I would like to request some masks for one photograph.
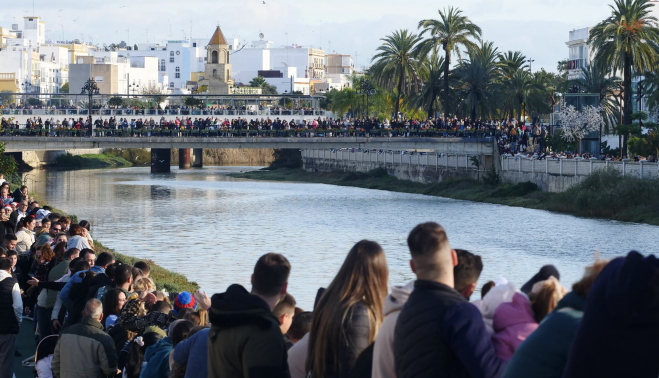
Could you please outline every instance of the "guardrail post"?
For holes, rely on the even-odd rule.
[[[465,166],[466,170],[470,169],[469,168],[469,155],[466,155],[465,158],[466,159]]]
[[[438,170],[439,154],[436,152],[435,151],[436,157],[436,170]]]
[[[623,159],[623,171],[622,173],[624,177],[626,173],[626,163]]]
[[[562,176],[562,170],[563,164],[563,160],[559,158],[559,175]]]
[[[521,172],[521,165],[522,159],[523,158],[519,157],[518,164],[518,171]]]
[[[446,164],[445,163],[445,167],[448,171],[449,166],[448,165],[448,152],[445,156]]]
[[[644,178],[643,165],[643,161],[640,161],[640,178]]]
[[[578,174],[578,160],[575,159],[574,162],[575,160],[575,176],[579,175]]]
[[[545,173],[548,174],[548,160],[545,156]]]
[[[533,159],[531,159],[532,165],[532,173],[534,173],[535,169],[534,171],[535,160]]]
[[[593,162],[591,159],[590,164],[590,174],[594,173],[593,172]]]

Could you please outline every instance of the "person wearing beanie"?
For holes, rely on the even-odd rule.
[[[599,275],[588,293],[584,314],[573,343],[565,370],[562,378],[588,377],[659,377],[659,360],[656,355],[659,348],[659,274],[659,259],[653,255],[646,257],[633,250],[627,256],[612,260]]]
[[[181,309],[186,308],[190,308],[196,311],[197,307],[196,300],[192,294],[188,292],[181,292],[177,297],[174,302],[174,311],[177,315]]]

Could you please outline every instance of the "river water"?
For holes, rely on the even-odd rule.
[[[303,309],[311,309],[317,288],[328,285],[354,242],[367,238],[379,242],[386,252],[390,273],[390,284],[401,285],[412,279],[406,242],[407,233],[419,222],[435,221],[446,227],[452,247],[469,250],[482,256],[485,266],[478,285],[501,276],[520,286],[544,264],[556,264],[561,274],[561,282],[567,287],[580,278],[584,267],[593,261],[596,253],[606,258],[622,255],[632,249],[646,253],[656,253],[659,245],[659,227],[602,220],[585,219],[542,211],[409,194],[316,184],[243,180],[227,177],[226,173],[254,169],[246,167],[209,167],[204,169],[181,171],[174,169],[170,175],[150,175],[149,168],[67,171],[38,171],[28,175],[28,183],[51,204],[92,222],[92,235],[106,246],[135,257],[148,258],[197,282],[209,294],[223,291],[232,283],[240,283],[248,288],[254,263],[265,252],[283,253],[293,265],[288,289]],[[480,298],[477,292],[472,299]]]

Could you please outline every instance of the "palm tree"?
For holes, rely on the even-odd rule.
[[[659,107],[659,70],[654,71],[645,73],[642,81],[643,87],[646,93],[648,93],[647,101],[648,107],[652,110],[657,110]]]
[[[472,120],[475,120],[479,109],[481,115],[487,114],[491,114],[495,107],[494,101],[497,76],[497,51],[492,42],[482,42],[481,45],[469,50],[469,60],[461,62],[456,71],[460,81],[461,97]]]
[[[498,59],[498,65],[502,75],[507,78],[511,78],[513,74],[519,70],[528,68],[528,61],[525,55],[518,51],[509,51],[505,53],[499,54]]]
[[[378,53],[372,58],[372,62],[375,62],[371,69],[374,78],[378,84],[385,88],[395,89],[397,97],[393,116],[392,120],[397,119],[400,106],[401,95],[417,91],[421,81],[418,75],[417,70],[418,63],[413,54],[414,49],[421,40],[421,37],[406,30],[399,30],[390,35],[381,39],[384,43],[377,49]]]
[[[420,35],[429,34],[427,39],[420,43],[416,51],[417,56],[427,56],[431,50],[441,47],[444,51],[445,55],[444,60],[444,91],[443,106],[445,119],[449,108],[449,70],[451,62],[451,55],[454,51],[460,58],[460,47],[472,48],[476,46],[472,39],[479,40],[482,33],[482,29],[470,21],[469,18],[463,15],[461,10],[451,7],[447,9],[437,11],[440,16],[440,20],[427,19],[419,22],[418,28],[423,29]]]
[[[435,110],[440,108],[440,96],[443,91],[443,83],[444,57],[440,55],[435,48],[429,58],[423,60],[420,65],[419,71],[420,75],[423,80],[423,84],[421,90],[414,98],[412,105],[420,108],[426,110],[429,119],[435,117]]]
[[[595,59],[603,72],[611,68],[614,74],[619,70],[623,72],[623,123],[627,125],[632,123],[632,71],[641,72],[652,69],[657,63],[657,50],[659,42],[659,31],[657,18],[651,15],[651,10],[654,5],[650,0],[614,0],[615,4],[611,5],[612,11],[611,16],[597,24],[590,32],[588,44],[597,48]],[[623,153],[626,152],[626,137],[623,146]]]

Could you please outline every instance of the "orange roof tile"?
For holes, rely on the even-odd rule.
[[[218,26],[215,31],[209,43],[209,45],[227,45],[226,39],[225,38],[219,26]]]

